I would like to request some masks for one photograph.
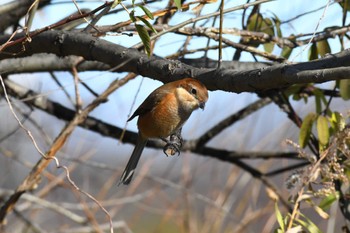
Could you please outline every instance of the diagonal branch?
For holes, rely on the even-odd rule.
[[[98,97],[96,99],[80,112],[74,116],[74,117],[65,127],[57,137],[54,141],[49,150],[45,153],[45,157],[42,157],[37,163],[28,175],[23,181],[16,189],[14,194],[12,194],[8,200],[3,205],[0,210],[0,225],[4,222],[6,215],[11,212],[22,194],[33,189],[37,186],[40,181],[40,175],[43,171],[50,163],[52,158],[55,158],[56,153],[60,150],[75,128],[85,120],[90,112],[96,108],[99,104],[104,102],[105,100],[110,94],[136,76],[135,74],[130,74],[122,79],[118,79],[111,83],[109,87]]]
[[[197,147],[200,147],[204,145],[209,141],[216,136],[225,129],[240,120],[245,118],[245,117],[262,108],[272,102],[270,98],[263,98],[259,100],[258,100],[242,109],[234,114],[230,116],[218,123],[213,127],[203,134],[196,142]]]

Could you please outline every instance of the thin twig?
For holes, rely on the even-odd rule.
[[[59,204],[54,203],[41,198],[35,196],[31,194],[23,194],[23,199],[33,203],[35,203],[41,206],[52,210],[62,215],[79,224],[83,224],[86,223],[86,219],[78,215]],[[3,189],[0,188],[0,195],[3,196],[11,195],[13,191],[9,190]],[[26,210],[26,206],[20,207],[16,210],[22,212]]]
[[[82,107],[82,100],[80,95],[79,86],[79,77],[78,72],[76,67],[79,63],[83,61],[83,58],[79,58],[81,59],[78,59],[77,63],[72,66],[72,72],[74,81],[75,99],[76,100],[75,107],[77,112],[79,113],[81,111]]]
[[[303,52],[308,48],[309,48],[310,45],[313,40],[313,39],[315,36],[318,28],[326,13],[331,2],[331,0],[328,0],[328,1],[320,18],[317,23],[314,31],[313,34],[309,40],[307,45],[296,55],[295,55],[293,59],[289,60],[292,62]]]
[[[90,16],[104,8],[112,4],[114,2],[106,2],[104,4],[89,12],[81,14],[77,14],[72,17],[66,18],[66,19],[50,25],[32,32],[28,33],[28,35],[17,39],[13,41],[10,39],[4,44],[0,47],[0,52],[6,48],[20,43],[23,43],[29,39],[27,38],[32,38],[46,31],[59,27],[75,20]],[[15,33],[11,36],[11,38],[13,37]]]
[[[198,21],[216,16],[220,15],[220,11],[218,12],[216,12],[197,17],[196,18],[187,20],[181,23],[171,27],[168,29],[158,33],[150,37],[150,39],[151,41],[169,32],[175,31],[189,24],[194,23]],[[250,3],[241,5],[223,10],[223,14],[239,10],[244,9],[251,6],[257,5],[268,2],[275,1],[273,0],[257,0],[257,1]],[[141,43],[139,43],[134,46],[136,48],[142,47],[144,45]]]
[[[294,205],[293,210],[291,213],[289,221],[287,226],[287,230],[291,229],[299,211],[300,204],[303,199],[304,188],[308,186],[312,181],[315,178],[314,175],[316,172],[316,170],[320,168],[321,162],[325,159],[328,154],[329,149],[330,151],[331,146],[329,146],[321,155],[319,159],[315,164],[311,165],[311,169],[308,172],[308,174],[310,174],[307,178],[307,180],[303,181],[302,186],[298,192],[297,197],[297,198]]]
[[[52,72],[49,72],[50,75],[54,81],[59,87],[60,89],[58,90],[62,90],[65,95],[69,101],[72,105],[74,108],[75,104],[74,101],[68,92],[66,88],[62,84],[56,76],[54,72],[50,71]]]
[[[21,127],[20,126],[16,126],[16,128],[15,128],[2,137],[0,139],[0,143],[2,142],[18,131]],[[22,121],[20,122],[24,122],[22,124],[28,119],[30,118],[30,114],[25,114]]]
[[[131,116],[133,108],[136,102],[137,97],[141,89],[143,81],[144,81],[144,79],[142,76],[141,81],[135,94],[133,100],[132,104],[131,104],[129,112],[127,118],[129,119],[130,115]],[[126,131],[126,126],[127,128],[128,121],[126,121],[124,126],[123,129],[123,130],[119,138],[119,142],[122,142],[124,136]]]
[[[219,34],[219,47],[218,64],[218,70],[221,66],[222,60],[222,38],[223,32],[222,34],[223,24],[223,20],[224,16],[223,18],[224,6],[224,0],[221,0],[220,9],[220,17]]]
[[[10,109],[10,110],[21,128],[24,130],[32,142],[36,150],[46,159],[48,159],[44,153],[41,150],[37,144],[36,141],[33,136],[31,132],[31,131],[26,128],[18,117],[14,110],[10,100],[9,99],[3,79],[1,75],[0,74],[0,79],[1,83],[4,93],[5,98]],[[57,160],[56,164],[59,164]]]
[[[262,98],[249,105],[218,123],[213,127],[208,130],[200,137],[196,143],[196,147],[200,147],[204,145],[209,141],[216,136],[225,129],[240,120],[243,119],[258,110],[259,110],[270,103],[271,103],[271,99],[269,98]]]
[[[55,161],[57,168],[63,168],[66,172],[66,176],[71,185],[77,189],[80,192],[87,196],[97,204],[105,213],[109,220],[111,228],[109,229],[113,232],[112,224],[112,219],[107,210],[94,198],[88,193],[80,189],[70,178],[68,168],[64,166],[60,165],[59,161],[55,156],[56,152],[63,146],[65,142],[72,132],[75,127],[86,118],[88,113],[92,111],[96,107],[107,98],[108,95],[135,76],[128,75],[123,79],[112,82],[108,88],[79,114],[77,114],[73,120],[64,128],[60,134],[55,140],[50,150],[45,154],[43,153],[37,145],[30,131],[25,128],[18,118],[14,112],[10,101],[9,101],[4,82],[1,76],[0,77],[5,96],[10,108],[21,127],[22,127],[31,139],[37,150],[42,156],[42,157],[36,165],[22,183],[23,184],[19,185],[15,192],[5,203],[0,210],[0,222],[3,223],[6,215],[12,210],[22,194],[31,189],[35,188],[39,180],[40,174],[48,165],[50,160],[52,159]]]

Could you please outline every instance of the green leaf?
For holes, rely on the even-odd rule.
[[[129,17],[132,22],[136,22],[136,19],[134,13],[135,15],[135,11],[133,10],[129,13]]]
[[[267,18],[264,18],[262,23],[261,30],[263,32],[271,36],[274,36],[275,35],[273,27],[274,27],[274,25],[271,19]]]
[[[40,0],[36,0],[31,6],[27,13],[26,17],[25,18],[25,24],[26,30],[28,33],[31,29],[33,20],[38,8]]]
[[[175,4],[179,11],[180,10],[181,12],[182,7],[181,0],[174,0]]]
[[[279,209],[277,201],[275,203],[275,213],[277,220],[278,223],[282,232],[285,232],[285,225],[283,219],[283,217]]]
[[[272,18],[274,22],[275,26],[275,31],[276,29],[277,36],[281,38],[283,36],[282,33],[280,26],[281,26],[281,22],[277,15],[274,14],[274,17]]]
[[[147,30],[143,25],[135,24],[136,29],[140,37],[145,49],[148,56],[150,56],[151,52],[150,43],[150,37]]]
[[[335,192],[337,193],[332,193],[327,196],[321,200],[321,201],[318,206],[323,210],[325,211],[329,209],[332,204],[339,198],[339,193]]]
[[[261,26],[263,21],[261,14],[255,13],[252,12],[249,16],[247,22],[247,30],[252,31],[260,31]],[[250,46],[257,47],[261,44],[262,44],[262,42],[255,38],[250,36],[245,36],[247,37],[242,37],[243,42],[250,45]]]
[[[325,106],[327,105],[327,101],[324,94],[320,89],[316,88],[313,91],[313,92],[315,96],[315,102],[316,112],[319,114],[323,113],[322,112],[322,101]]]
[[[317,214],[324,219],[329,219],[329,214],[324,211],[323,209],[316,205],[315,204],[311,199],[307,199],[309,200],[306,200],[306,203],[310,204],[314,209]]]
[[[314,113],[309,113],[304,119],[301,126],[299,134],[299,145],[303,148],[306,146],[310,138],[313,122],[314,122],[316,118],[316,114]]]
[[[152,20],[154,19],[154,17],[152,13],[145,7],[141,5],[139,5],[139,6],[148,17]]]
[[[309,60],[314,60],[318,58],[318,54],[317,47],[316,43],[313,43],[310,48],[309,51],[309,56],[308,54]]]
[[[289,58],[293,50],[293,49],[287,46],[286,46],[284,47],[283,48],[281,54],[281,56],[287,59]]]
[[[250,15],[248,19],[247,25],[247,29],[250,31],[260,31],[262,25],[263,19],[262,15],[258,13],[253,13],[255,14]]]
[[[340,2],[339,3],[343,9],[347,9],[345,10],[350,11],[350,0],[343,0]]]
[[[262,46],[264,46],[264,50],[269,53],[272,53],[273,49],[274,49],[275,43],[271,42],[270,43],[266,43]]]
[[[322,233],[322,232],[311,220],[301,213],[298,213],[307,221],[303,221],[300,219],[296,219],[297,223],[298,222],[306,229],[311,233]]]
[[[323,57],[327,54],[331,53],[331,50],[329,44],[327,40],[324,40],[320,41],[316,43],[317,49],[317,53],[322,57]]]
[[[299,94],[302,89],[306,87],[305,86],[304,84],[296,84],[289,86],[284,92],[285,95],[289,97],[290,96],[295,94]]]
[[[143,23],[155,33],[157,33],[157,32],[151,24],[145,19],[139,16],[136,16],[136,18],[143,22]]]
[[[271,19],[267,18],[265,18],[262,23],[261,30],[263,32],[271,36],[273,36],[275,35],[273,27],[273,23]],[[273,51],[275,43],[271,42],[270,43],[266,43],[264,44],[264,48],[266,52],[271,53]]]
[[[341,113],[337,112],[332,112],[330,121],[332,128],[334,132],[338,132],[344,129],[345,127],[345,120]]]
[[[329,214],[327,213],[321,208],[319,206],[313,205],[314,210],[315,210],[320,217],[324,219],[329,219]]]
[[[317,131],[320,144],[324,146],[328,144],[330,136],[329,134],[329,130],[328,119],[325,117],[321,115],[317,117]]]
[[[349,100],[350,98],[350,79],[344,79],[339,81],[340,96],[345,100]]]

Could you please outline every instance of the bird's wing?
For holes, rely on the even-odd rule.
[[[164,88],[159,88],[153,91],[144,101],[136,110],[133,114],[128,120],[129,121],[130,121],[137,116],[146,114],[147,113],[151,111],[158,103],[162,101],[162,100],[166,95],[170,93],[168,89],[163,86],[162,87]]]

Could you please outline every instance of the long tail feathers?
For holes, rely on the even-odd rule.
[[[118,184],[118,186],[121,184],[128,185],[131,181],[134,173],[142,152],[147,142],[147,140],[139,136],[135,147],[130,158],[122,175]]]

